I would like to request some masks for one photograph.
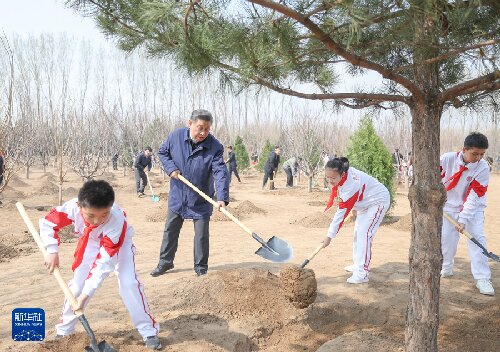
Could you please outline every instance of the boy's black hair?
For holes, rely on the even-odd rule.
[[[95,208],[99,209],[108,208],[112,206],[114,202],[115,198],[114,190],[111,185],[107,182],[103,180],[91,180],[84,183],[84,184],[79,191],[78,196],[78,201],[82,208]]]
[[[149,146],[147,146],[147,148],[146,146],[144,150],[149,150],[147,151],[153,152],[152,148]]]
[[[488,145],[488,140],[486,136],[478,132],[472,132],[465,138],[464,143],[464,148],[469,149],[476,147],[474,148],[484,149],[488,149],[489,143]]]
[[[331,159],[326,163],[325,168],[327,168],[337,170],[340,175],[344,174],[343,173],[348,171],[349,167],[349,161],[347,158],[343,157],[338,157],[340,158],[335,158]]]

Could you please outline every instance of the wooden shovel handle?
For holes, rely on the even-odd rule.
[[[307,259],[309,261],[310,261],[324,248],[322,243],[321,245],[319,245],[316,249]]]
[[[216,202],[211,198],[199,189],[188,180],[180,174],[179,173],[178,177],[181,181],[191,188],[201,196],[215,207],[218,207],[218,203]],[[221,208],[220,211],[230,218],[230,219],[243,229],[246,232],[251,235],[252,235],[252,231],[242,223],[234,216],[228,211],[224,208]]]
[[[460,225],[459,224],[456,220],[451,217],[448,213],[444,212],[443,213],[443,217],[453,225],[456,226]],[[471,234],[464,229],[462,232],[462,234],[466,236],[467,238],[472,239],[473,237]]]
[[[34,226],[21,202],[17,202],[16,206],[20,214],[28,228],[32,236],[39,248],[44,257],[44,259],[47,258],[48,254],[37,230]],[[59,268],[55,268],[53,273],[60,287],[63,291],[66,297],[70,302],[73,307],[76,307],[78,304],[73,294],[67,285],[60,272]],[[78,310],[73,313],[78,316],[83,314],[83,310]]]

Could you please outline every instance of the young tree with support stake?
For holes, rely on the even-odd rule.
[[[69,4],[87,14],[95,15],[105,33],[117,38],[121,48],[128,51],[141,47],[152,55],[173,57],[192,73],[218,69],[225,73],[225,77],[243,85],[251,83],[262,85],[281,93],[303,98],[334,101],[338,105],[355,109],[391,109],[404,105],[411,111],[414,166],[414,180],[409,193],[414,225],[409,257],[410,279],[405,342],[407,351],[437,351],[437,333],[439,322],[439,272],[441,264],[440,233],[445,192],[439,176],[440,120],[444,109],[466,107],[497,93],[500,86],[500,72],[498,65],[500,3],[495,0],[448,1],[444,0],[352,0],[348,1],[326,0],[319,2],[254,0],[242,1],[230,7],[225,1],[134,1],[133,5],[124,0],[71,0]],[[336,89],[340,72],[360,76],[372,71],[382,79],[382,84],[341,92]],[[296,82],[316,86],[315,92],[301,92],[292,85]]]

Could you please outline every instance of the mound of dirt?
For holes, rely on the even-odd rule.
[[[11,260],[20,256],[28,255],[34,252],[36,245],[30,234],[26,231],[18,234],[9,233],[0,235],[0,262],[6,262]]]
[[[37,178],[40,179],[46,178],[52,180],[50,181],[55,181],[56,177],[55,175],[50,172],[46,172],[44,173]]]
[[[403,231],[407,231],[407,232],[411,231],[412,223],[412,221],[411,214],[407,214],[399,219],[399,220],[390,225],[396,229]]]
[[[315,228],[328,228],[330,224],[332,221],[333,216],[328,212],[316,212],[314,213],[309,215],[299,220],[297,220],[293,223],[299,224],[302,226],[306,227]]]
[[[146,216],[146,221],[151,222],[165,222],[167,214],[167,210],[161,207],[158,207],[153,210],[150,211]]]
[[[30,185],[18,177],[16,175],[9,180],[8,184],[13,187],[25,187]]]
[[[78,195],[79,189],[78,189],[74,187],[68,187],[63,189],[64,194],[73,197],[77,197]]]
[[[237,211],[239,216],[243,216],[249,214],[266,214],[266,211],[256,206],[251,202],[247,200],[246,200],[242,202],[236,207],[236,211]]]
[[[2,193],[9,197],[17,198],[21,198],[24,197],[24,193],[20,191],[17,190],[9,185],[7,185],[4,189]]]
[[[296,307],[301,309],[306,308],[315,301],[317,294],[317,283],[315,277],[314,271],[310,269],[300,269],[299,267],[291,265],[280,271],[280,275],[281,289],[286,298]]]
[[[250,201],[244,201],[233,208],[227,205],[226,210],[239,219],[243,219],[248,218],[249,215],[256,214],[266,214],[266,211],[256,206]],[[210,221],[231,221],[231,219],[221,212],[214,210]]]
[[[316,200],[314,201],[309,201],[307,204],[310,206],[319,206],[326,207],[327,202],[326,201],[322,201]]]
[[[48,179],[42,183],[43,184],[32,193],[35,195],[51,195],[58,194],[59,190],[58,186],[49,180]]]
[[[271,324],[279,323],[297,311],[283,295],[280,289],[280,281],[278,277],[266,270],[258,269],[234,269],[225,271],[211,272],[202,278],[184,279],[171,286],[176,287],[172,292],[166,293],[166,297],[157,299],[164,299],[168,297],[176,302],[174,308],[192,313],[211,314],[229,319],[261,319]]]
[[[231,221],[231,219],[223,213],[214,209],[214,210],[210,219],[210,221],[220,222],[221,221]],[[236,209],[231,207],[232,206],[228,206],[227,205],[226,210],[236,217],[242,219],[237,213]]]

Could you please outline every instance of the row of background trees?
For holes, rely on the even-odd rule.
[[[349,138],[359,122],[357,115],[334,110],[328,103],[306,102],[272,92],[266,88],[248,88],[235,93],[220,73],[191,77],[179,70],[169,60],[147,59],[137,53],[127,55],[115,49],[95,48],[87,41],[79,42],[65,36],[42,35],[24,38],[15,35],[9,38],[2,36],[0,56],[0,101],[2,121],[0,139],[0,149],[7,151],[6,176],[15,163],[23,165],[28,179],[30,167],[38,160],[44,168],[52,161],[65,157],[70,162],[59,166],[62,175],[70,168],[85,178],[94,176],[98,165],[118,151],[124,165],[129,165],[134,155],[147,145],[157,148],[171,129],[184,125],[192,109],[203,107],[212,111],[216,117],[212,130],[215,135],[226,144],[235,144],[239,135],[249,154],[261,153],[266,143],[281,144],[286,155],[300,155],[310,162],[312,170],[321,151],[341,155],[345,154]],[[483,130],[493,142],[489,152],[492,156],[500,154],[498,139],[498,119],[494,111],[484,111],[480,114],[447,117],[442,121],[443,128],[442,149],[447,150],[458,149],[465,134],[472,130]],[[400,110],[394,113],[374,115],[376,131],[389,149],[399,148],[403,153],[411,151],[411,125],[408,111]]]

